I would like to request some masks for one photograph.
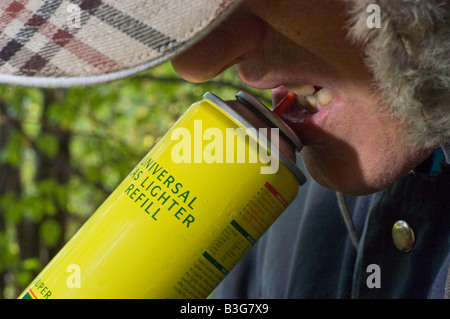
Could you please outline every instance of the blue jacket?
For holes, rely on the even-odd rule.
[[[297,198],[215,290],[213,298],[443,298],[449,269],[450,257],[450,165],[446,164],[440,149],[432,157],[415,170],[383,191],[371,195],[356,197],[344,196],[360,242],[355,250],[338,206],[335,193],[318,185],[309,177],[307,182],[300,190]],[[410,252],[402,252],[394,245],[392,234],[393,224],[399,220],[405,220],[414,232],[415,241]],[[299,166],[306,172],[300,161]]]

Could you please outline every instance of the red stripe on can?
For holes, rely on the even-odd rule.
[[[266,181],[265,186],[279,201],[284,207],[287,207],[289,204],[279,192],[268,182],[267,183]]]

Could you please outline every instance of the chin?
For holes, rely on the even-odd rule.
[[[375,179],[369,180],[362,179],[362,178],[350,170],[348,171],[337,171],[327,167],[320,167],[315,163],[311,163],[304,159],[305,166],[312,179],[320,185],[331,190],[348,195],[356,196],[360,196],[374,193],[387,187],[397,179],[395,178],[388,178],[385,176],[380,176]]]
[[[322,152],[322,149],[309,146],[303,148],[300,154],[307,170],[310,176],[320,185],[329,189],[349,195],[356,196],[371,194],[380,191],[384,189],[406,174],[415,167],[428,156],[431,152],[422,153],[409,161],[402,161],[391,158],[381,157],[379,159],[371,158],[371,161],[361,162],[356,154],[350,154],[350,156],[342,156],[345,154],[334,155],[330,152]]]

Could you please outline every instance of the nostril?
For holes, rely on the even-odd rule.
[[[260,45],[264,32],[264,24],[260,19],[253,15],[242,11],[235,12],[210,33],[190,48],[173,59],[172,64],[176,72],[185,79],[191,82],[202,82],[210,80],[228,68],[248,58]]]

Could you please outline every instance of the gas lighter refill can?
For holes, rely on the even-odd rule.
[[[206,298],[294,199],[306,178],[295,163],[296,154],[302,147],[301,142],[286,124],[253,96],[245,92],[239,92],[234,100],[225,102],[212,93],[206,93],[201,101],[193,104],[115,190],[24,291],[18,298],[48,299],[91,298],[99,299],[116,298]]]

